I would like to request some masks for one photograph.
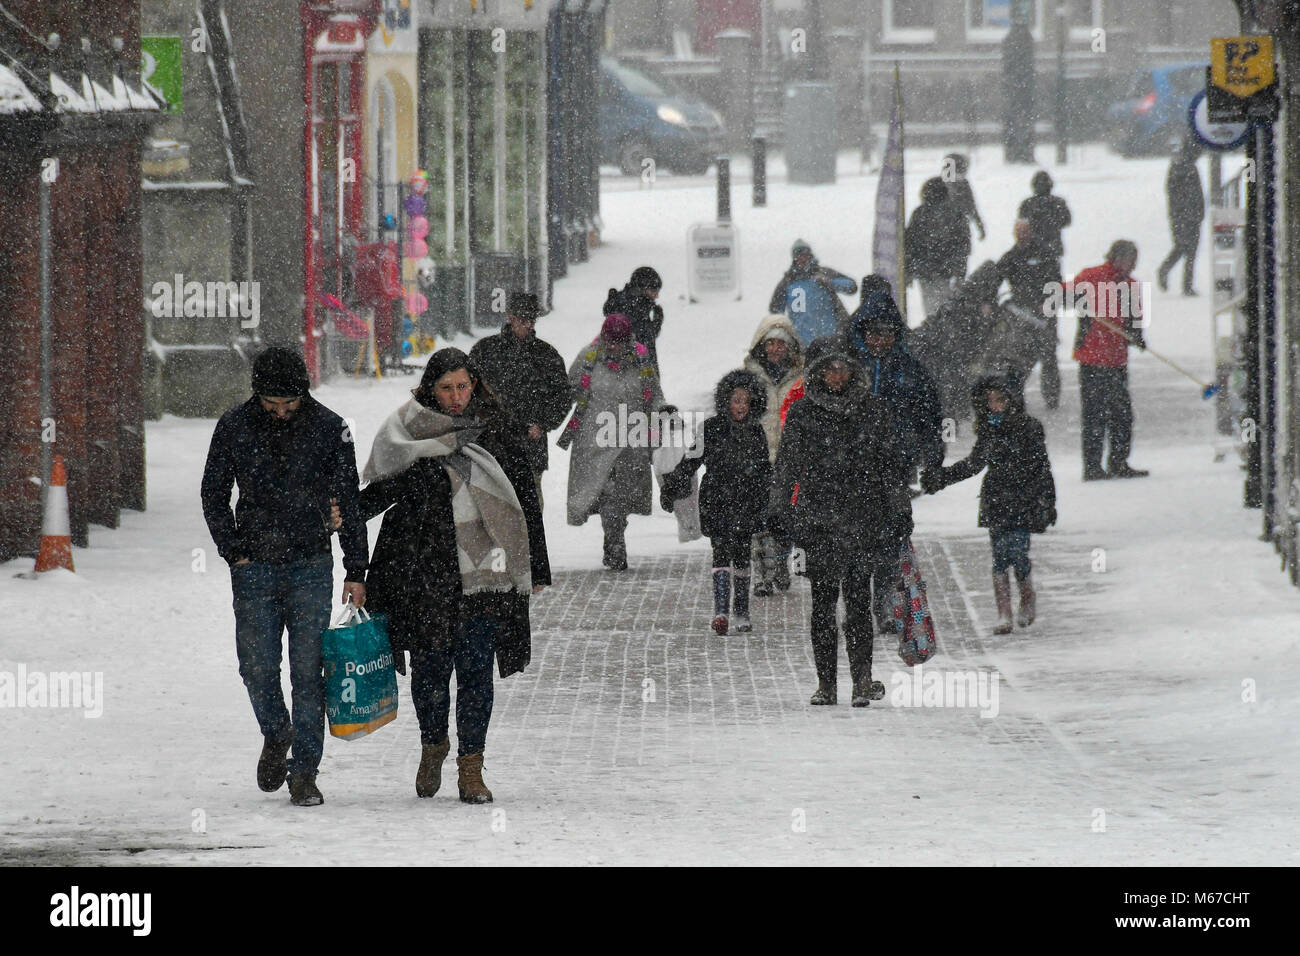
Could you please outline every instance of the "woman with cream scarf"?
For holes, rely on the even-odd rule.
[[[498,402],[465,352],[449,347],[432,355],[414,396],[381,425],[362,477],[361,503],[365,519],[385,513],[366,580],[368,609],[385,613],[398,670],[405,674],[405,652],[411,652],[411,694],[421,730],[422,757],[416,780],[417,795],[431,798],[440,786],[442,762],[448,754],[449,682],[454,669],[457,680],[456,717],[460,798],[469,803],[491,803],[492,795],[482,781],[483,756],[493,701],[492,661],[495,654],[502,678],[522,670],[531,658],[528,599],[551,581],[540,508],[525,450]]]

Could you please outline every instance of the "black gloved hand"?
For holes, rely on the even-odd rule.
[[[674,506],[675,502],[673,498],[666,489],[660,492],[659,500],[664,511],[671,513],[674,511]]]
[[[928,494],[933,494],[940,490],[945,486],[943,472],[942,468],[924,468],[920,474],[920,484],[922,489]]]

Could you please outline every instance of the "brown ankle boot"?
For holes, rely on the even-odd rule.
[[[434,796],[440,788],[443,763],[449,752],[450,746],[448,738],[444,738],[439,744],[422,746],[422,755],[416,778],[416,787],[417,795],[422,798]]]
[[[1036,595],[1032,584],[1031,575],[1027,575],[1022,579],[1018,580],[1019,587],[1020,601],[1017,623],[1022,628],[1030,626],[1034,622],[1036,615]]]
[[[493,802],[492,792],[487,788],[482,778],[484,754],[477,753],[457,757],[460,798],[462,802],[481,804]]]
[[[998,613],[998,622],[994,629],[993,634],[1007,634],[1013,630],[1010,582],[1009,572],[1002,572],[993,574],[994,590]]]

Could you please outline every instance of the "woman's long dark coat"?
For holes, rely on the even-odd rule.
[[[496,650],[499,672],[503,678],[524,669],[531,659],[529,596],[510,591],[463,595],[457,557],[449,478],[438,459],[423,458],[400,473],[371,483],[361,490],[361,508],[366,519],[385,513],[366,579],[367,609],[387,616],[390,641],[395,651],[431,647],[435,641],[450,639],[462,617],[492,616],[500,620]],[[544,529],[535,485],[524,445],[508,428],[504,415],[494,418],[477,441],[501,465],[520,502],[528,527],[531,575],[534,586],[551,583]]]

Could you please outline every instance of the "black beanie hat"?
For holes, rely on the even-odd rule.
[[[631,276],[630,285],[634,288],[645,290],[657,290],[662,288],[662,279],[654,268],[647,266],[643,266],[635,269]]]
[[[254,359],[252,374],[252,392],[259,396],[288,398],[305,396],[311,387],[304,359],[295,351],[282,347],[269,347]]]
[[[538,296],[528,292],[513,292],[509,297],[507,307],[507,314],[523,321],[536,320],[541,312]]]

